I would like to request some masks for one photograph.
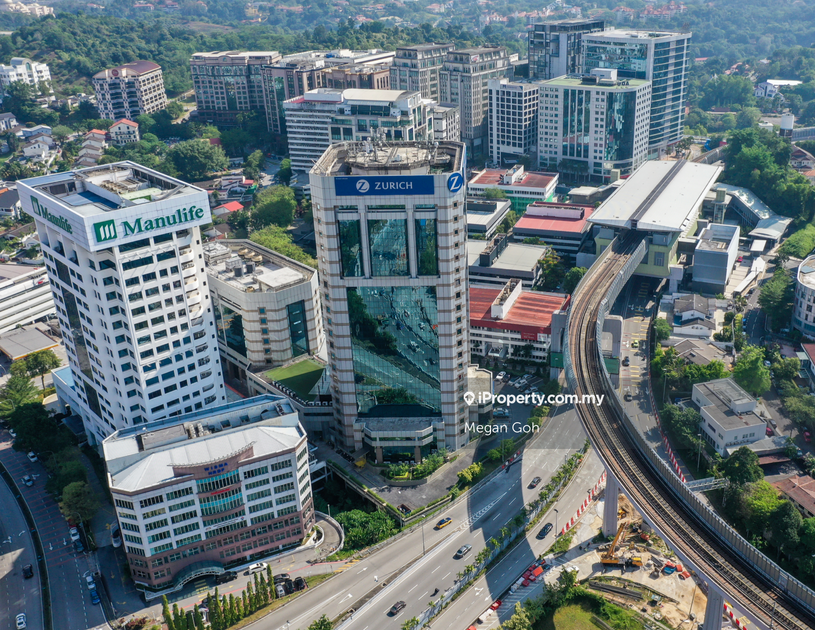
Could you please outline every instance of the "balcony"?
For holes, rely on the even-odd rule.
[[[193,261],[195,257],[193,252],[189,251],[185,252],[187,253],[180,253],[179,259],[182,264],[185,263],[189,263]]]
[[[201,302],[202,298],[200,291],[196,291],[191,293],[187,293],[187,297],[188,305],[192,306]]]

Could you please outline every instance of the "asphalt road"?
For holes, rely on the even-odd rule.
[[[43,627],[42,602],[36,556],[30,532],[12,491],[5,483],[0,482],[0,503],[3,507],[0,527],[0,628],[12,630],[16,628],[15,619],[17,614],[26,613],[28,627],[38,629]],[[34,578],[24,579],[21,571],[26,564],[31,564],[34,569]]]
[[[457,573],[467,564],[471,563],[486,541],[500,529],[546,482],[567,457],[584,445],[585,435],[574,409],[559,409],[527,448],[521,462],[511,466],[508,473],[500,473],[465,499],[433,517],[427,525],[407,534],[400,539],[358,562],[350,562],[341,567],[331,566],[335,570],[342,570],[343,574],[310,591],[259,622],[259,627],[276,630],[305,628],[322,614],[334,619],[352,608],[359,608],[358,602],[372,591],[390,583],[404,567],[417,560],[422,564],[421,576],[398,590],[386,586],[374,605],[357,611],[358,618],[370,618],[370,628],[384,628],[387,620],[396,628],[404,619],[423,611],[434,588],[445,589],[452,585]],[[390,618],[377,614],[399,599],[404,599],[408,605],[399,618]],[[466,542],[474,546],[464,560],[453,560],[453,553]],[[433,524],[446,515],[453,519],[452,525],[440,530],[433,530]],[[527,487],[533,476],[542,476],[541,486],[533,491]],[[325,565],[316,565],[309,570],[314,573],[325,572]],[[421,560],[423,546],[428,554]]]
[[[546,553],[555,541],[555,530],[542,540],[537,540],[536,535],[544,523],[557,521],[554,510],[558,510],[558,516],[563,516],[562,521],[573,516],[586,497],[586,490],[596,483],[603,471],[603,464],[592,449],[587,460],[575,479],[567,488],[556,504],[541,519],[539,525],[527,533],[525,541],[517,546],[458,598],[432,623],[431,627],[440,629],[455,628],[466,628],[497,599],[503,599],[510,587],[535,560]],[[514,612],[514,605],[504,604],[498,610],[498,619],[504,623]],[[493,618],[492,623],[485,623],[484,628],[494,627],[497,619]]]
[[[35,484],[31,487],[21,486],[21,492],[31,511],[43,544],[48,568],[55,630],[85,630],[106,624],[101,606],[91,604],[88,590],[84,584],[83,574],[92,567],[86,554],[76,554],[70,542],[68,526],[56,503],[45,491],[46,471],[40,463],[30,463],[25,454],[13,451],[8,433],[3,431],[0,440],[0,458],[12,477],[19,479],[26,475],[35,476]],[[29,624],[29,628],[36,630],[40,627]]]

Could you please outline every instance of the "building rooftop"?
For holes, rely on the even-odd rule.
[[[797,278],[798,282],[811,289],[815,289],[815,256],[810,256],[801,263],[798,268]]]
[[[493,225],[502,221],[511,208],[511,201],[504,199],[496,199],[492,200],[477,198],[468,198],[466,201],[465,210],[468,230],[480,232],[488,231]]]
[[[28,265],[12,263],[0,263],[0,287],[7,283],[10,284],[19,279],[41,274],[46,270],[41,266]]]
[[[235,58],[242,58],[246,59],[270,56],[280,58],[281,56],[278,51],[212,51],[210,52],[199,52],[193,54],[192,59],[211,60],[209,59],[216,60],[224,57]]]
[[[693,294],[677,298],[674,303],[674,312],[678,314],[690,311],[698,311],[703,313],[707,313],[709,309],[709,300],[697,294]]]
[[[739,225],[717,224],[714,223],[705,228],[699,236],[695,249],[707,251],[717,251],[726,252],[733,239],[738,239],[740,232]]]
[[[751,427],[766,423],[752,411],[738,413],[733,411],[731,406],[755,403],[754,399],[731,378],[724,378],[694,385],[711,404],[703,408],[726,430]]]
[[[773,216],[759,220],[754,229],[750,231],[748,235],[753,238],[777,241],[781,238],[789,226],[792,222],[792,218],[783,217],[779,215],[773,215]]]
[[[554,87],[583,88],[610,90],[627,90],[636,89],[650,83],[648,80],[623,78],[612,81],[596,81],[595,78],[588,75],[567,75],[540,82],[541,87]]]
[[[565,308],[568,304],[570,297],[565,294],[558,294],[533,291],[522,291],[510,308],[506,316],[501,319],[492,316],[491,311],[493,303],[503,289],[477,288],[470,287],[469,291],[470,305],[470,327],[477,327],[508,330],[537,334],[548,334],[551,329],[552,314]]]
[[[749,189],[722,183],[717,183],[712,186],[712,190],[724,190],[730,195],[737,198],[754,214],[757,219],[768,219],[776,214]]]
[[[258,458],[295,447],[305,434],[299,423],[297,414],[288,399],[279,396],[263,395],[176,417],[119,430],[104,440],[103,449],[111,488],[134,492],[161,484],[179,476],[173,468],[202,464],[244,452],[246,459]]]
[[[586,37],[618,38],[631,39],[657,39],[667,37],[685,36],[690,37],[690,33],[684,33],[668,31],[652,31],[624,29],[610,29],[595,33],[586,33]]]
[[[580,234],[589,228],[589,219],[595,210],[593,206],[576,205],[542,202],[535,202],[527,207],[527,211],[517,222],[514,227],[515,230],[529,230],[553,233],[565,233]]]
[[[368,142],[347,142],[332,144],[323,154],[310,171],[315,174],[334,177],[374,175],[427,175],[460,172],[463,165],[464,153],[464,143],[450,141],[433,143],[406,141],[389,143],[377,141],[374,146]]]
[[[808,476],[793,476],[793,477],[772,483],[775,488],[788,497],[796,504],[799,505],[810,514],[815,514],[815,480]]]
[[[151,61],[138,60],[107,69],[97,73],[92,77],[95,79],[112,79],[136,76],[157,70],[161,70],[161,66]]]
[[[815,343],[811,344],[802,344],[802,348],[804,352],[810,361],[815,365]]]
[[[673,347],[679,356],[696,365],[706,365],[715,359],[724,362],[725,355],[724,352],[712,344],[707,342],[693,339],[684,339]]]
[[[722,171],[722,167],[682,161],[647,161],[634,172],[594,213],[589,220],[595,224],[618,228],[624,228],[658,232],[684,232],[690,228],[707,193]]]
[[[10,331],[0,335],[0,353],[4,354],[12,361],[18,360],[25,357],[30,354],[43,350],[57,347],[59,343],[35,327],[22,327]]]
[[[203,245],[206,270],[208,274],[229,285],[244,292],[264,292],[275,291],[308,281],[317,270],[247,240],[220,240]]]
[[[507,173],[507,169],[486,169],[476,174],[470,181],[469,185],[493,187],[512,192],[515,190],[521,191],[526,188],[544,190],[559,176],[555,173],[526,171],[521,179],[511,184],[503,184],[502,179]]]
[[[105,165],[45,175],[24,180],[25,184],[33,189],[46,199],[50,197],[67,206],[76,213],[86,217],[131,207],[135,208],[146,203],[171,200],[180,203],[185,195],[206,191],[179,180],[131,162],[120,162]]]
[[[509,242],[489,268],[510,271],[519,271],[528,272],[536,267],[539,261],[549,250],[547,246],[521,244]],[[466,243],[468,262],[470,268],[479,267],[479,256],[490,243],[489,241],[471,240]]]

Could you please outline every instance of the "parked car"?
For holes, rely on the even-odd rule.
[[[81,553],[84,552],[84,547],[80,539],[73,542],[74,548],[77,553]]]
[[[302,577],[297,577],[294,581],[294,587],[295,591],[299,591],[307,589],[308,587],[306,580]]]
[[[23,483],[27,486],[30,487],[34,485],[34,481],[32,477],[28,475],[27,475],[22,478]]]
[[[538,540],[545,538],[551,530],[552,530],[553,526],[551,522],[549,522],[544,525],[544,526],[539,532],[536,537]]]
[[[805,442],[811,442],[811,433],[807,430],[805,430],[803,435]]]
[[[506,374],[504,371],[500,371],[502,372],[499,372],[496,378],[496,380],[502,381]]]
[[[541,481],[541,477],[537,476],[532,479],[529,485],[529,488],[535,488]]]
[[[17,436],[16,432],[12,429],[11,430],[10,428],[9,433],[12,438],[16,438]]]
[[[503,601],[499,599],[497,600],[491,604],[490,609],[494,611],[498,609],[501,605]]]
[[[78,529],[75,527],[71,527],[69,530],[70,537],[73,542],[79,541],[80,539],[80,535]]]
[[[629,366],[630,364],[630,358],[631,357],[628,356],[624,357],[622,365],[625,366]]]
[[[773,436],[774,434],[772,427],[767,426],[766,429],[766,435],[769,436]]]
[[[96,605],[100,604],[100,598],[97,590],[93,588],[90,592],[90,596],[91,598],[92,604]]]
[[[290,580],[290,575],[286,573],[283,573],[276,575],[272,578],[274,583],[279,583],[284,582],[288,580]]]
[[[85,577],[86,584],[89,590],[93,590],[97,587],[96,586],[93,576],[92,576],[89,571],[84,577]]]
[[[632,339],[631,346],[633,348],[638,348],[639,346],[639,340],[635,339],[633,341]]]
[[[455,559],[460,559],[470,553],[472,546],[467,543],[459,548],[455,554]]]
[[[30,462],[34,463],[38,461],[38,458],[36,454],[32,451],[28,452],[27,456]]]
[[[111,537],[112,545],[115,549],[121,547],[122,542],[122,538],[121,531],[118,525],[114,525],[111,529]]]
[[[17,630],[24,630],[27,626],[27,622],[25,613],[21,613],[16,616],[16,626]]]
[[[264,561],[259,563],[255,563],[249,566],[247,570],[247,574],[251,575],[258,572],[265,571],[268,565]]]
[[[24,579],[28,579],[33,577],[34,573],[33,570],[33,566],[30,564],[28,564],[23,567],[23,575]]]
[[[395,603],[391,608],[388,613],[389,616],[394,616],[406,607],[406,603],[400,600]]]
[[[216,576],[215,581],[216,584],[223,584],[231,581],[237,579],[237,573],[233,571],[225,571],[225,572]]]
[[[434,529],[439,530],[447,526],[452,523],[452,518],[448,517],[446,517],[437,522],[437,523]]]

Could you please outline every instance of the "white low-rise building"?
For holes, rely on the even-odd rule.
[[[701,428],[704,439],[712,445],[720,455],[725,455],[728,449],[733,450],[739,446],[755,442],[765,437],[766,423],[755,411],[757,402],[731,378],[727,378],[695,384],[692,390],[692,400],[699,407],[702,418]]]
[[[22,82],[36,89],[40,88],[42,83],[44,87],[51,79],[50,71],[47,64],[36,62],[26,58],[16,57],[11,59],[10,65],[0,64],[0,82],[4,93],[8,86],[16,82]]]
[[[50,315],[54,315],[56,311],[45,267],[16,264],[0,264],[0,330],[1,334]]]

